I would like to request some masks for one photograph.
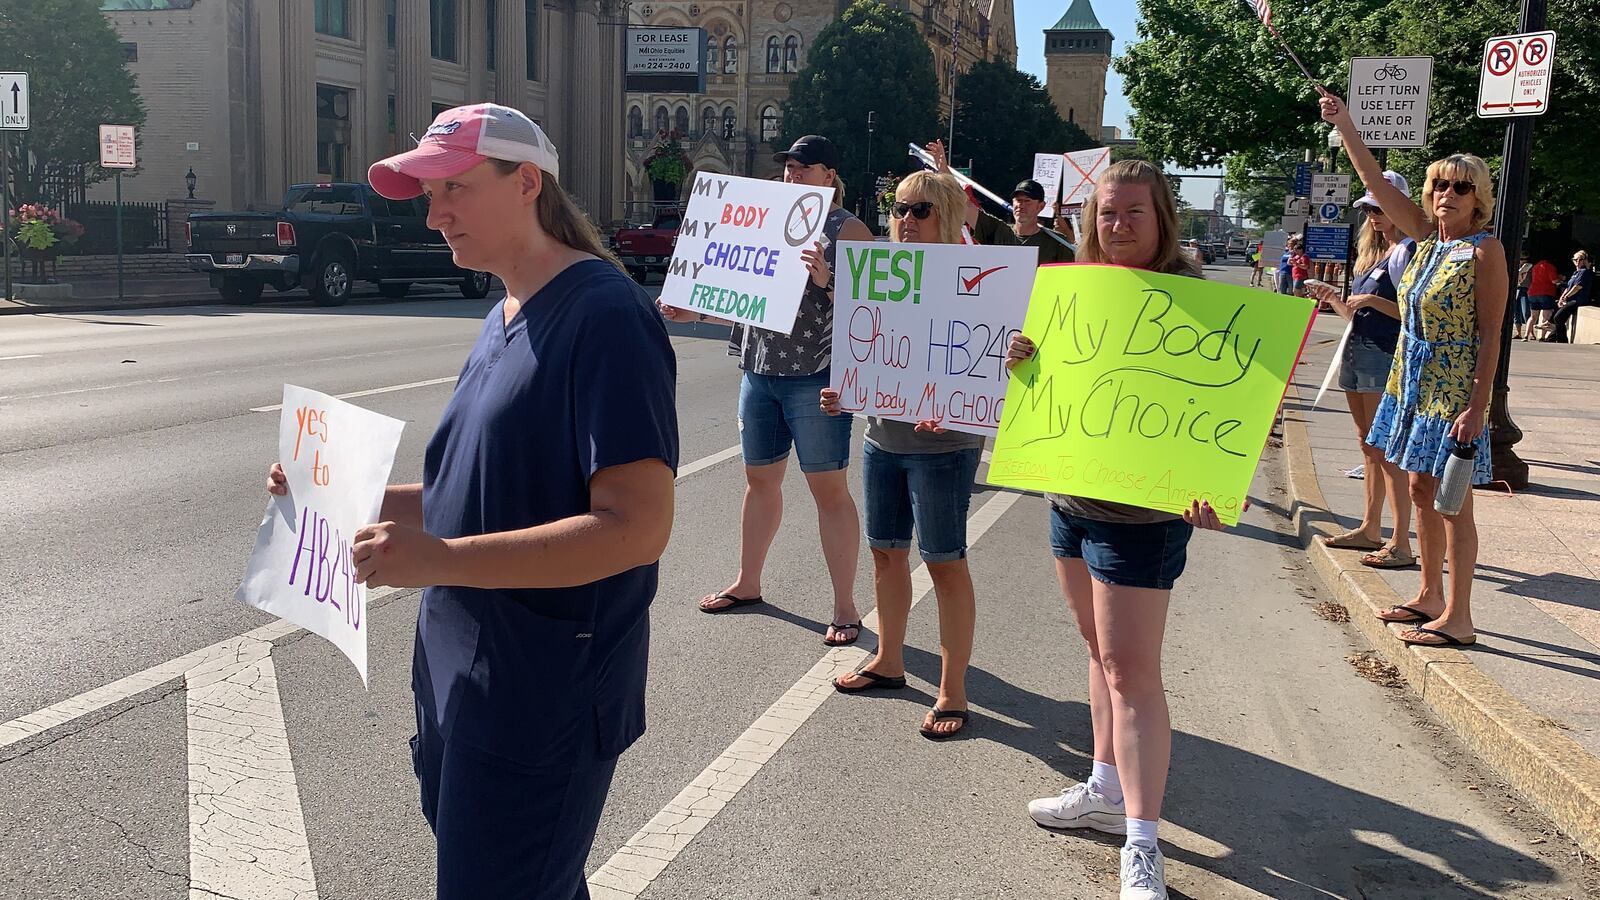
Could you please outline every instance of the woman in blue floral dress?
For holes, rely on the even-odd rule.
[[[1386,391],[1366,442],[1383,450],[1387,459],[1408,473],[1410,493],[1416,509],[1423,587],[1414,599],[1378,614],[1383,621],[1411,625],[1399,635],[1407,643],[1435,646],[1464,646],[1476,642],[1469,604],[1478,546],[1470,492],[1458,514],[1447,516],[1434,511],[1434,498],[1449,454],[1457,442],[1476,446],[1473,484],[1486,484],[1492,479],[1487,417],[1510,285],[1505,247],[1487,228],[1494,206],[1492,175],[1479,157],[1458,153],[1428,166],[1421,206],[1382,178],[1382,168],[1363,142],[1342,100],[1324,91],[1320,101],[1322,117],[1338,129],[1357,172],[1388,216],[1419,245],[1398,289],[1402,329]],[[1445,591],[1443,567],[1446,558],[1451,561],[1449,593]]]

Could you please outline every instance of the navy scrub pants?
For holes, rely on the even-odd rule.
[[[458,741],[445,741],[427,716],[419,716],[419,735],[412,740],[413,759],[421,789],[422,808],[437,840],[437,900],[589,900],[584,869],[618,759],[555,759],[548,764],[518,762]]]

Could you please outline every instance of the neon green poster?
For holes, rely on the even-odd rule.
[[[1111,501],[1177,513],[1196,499],[1209,500],[1224,523],[1235,525],[1280,402],[1310,330],[1314,301],[1184,277],[1111,266],[1068,265],[1040,267],[1022,332],[1036,343],[1036,357],[1012,370],[988,478],[994,484]]]

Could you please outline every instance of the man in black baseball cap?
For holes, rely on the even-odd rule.
[[[1004,246],[1031,246],[1039,249],[1038,264],[1068,263],[1075,261],[1075,254],[1064,238],[1041,226],[1038,218],[1046,206],[1046,191],[1040,183],[1032,179],[1025,179],[1017,184],[1012,195],[1012,210],[1016,225],[1010,225],[984,211],[974,201],[967,206],[967,224],[978,244]],[[941,173],[950,173],[950,168],[942,140],[937,140],[925,146]]]
[[[818,135],[808,135],[798,138],[788,151],[776,153],[773,158],[775,162],[785,162],[791,159],[805,166],[821,165],[832,170],[837,170],[839,166],[839,155],[836,147],[828,138]]]

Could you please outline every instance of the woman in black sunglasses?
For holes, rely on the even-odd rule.
[[[1324,90],[1320,102],[1322,118],[1338,128],[1356,170],[1382,209],[1401,231],[1418,241],[1418,248],[1397,289],[1402,329],[1384,397],[1380,401],[1367,442],[1382,449],[1388,461],[1406,471],[1416,512],[1423,574],[1421,591],[1414,599],[1378,614],[1383,621],[1411,625],[1398,636],[1406,643],[1434,646],[1466,646],[1476,641],[1470,610],[1470,595],[1478,549],[1470,490],[1459,512],[1445,516],[1434,509],[1435,492],[1453,448],[1469,445],[1475,449],[1473,484],[1491,481],[1491,461],[1486,418],[1510,287],[1505,246],[1487,230],[1494,203],[1492,178],[1485,162],[1474,155],[1456,154],[1429,165],[1421,206],[1386,180],[1341,100]],[[1450,591],[1445,591],[1442,565],[1450,559]]]

